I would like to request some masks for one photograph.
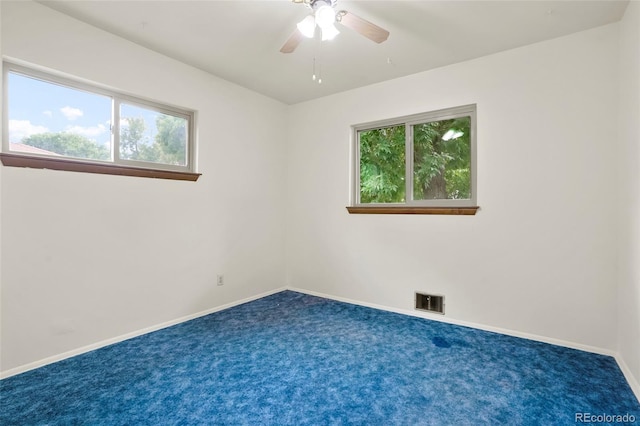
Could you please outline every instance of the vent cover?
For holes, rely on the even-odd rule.
[[[416,292],[415,303],[415,309],[425,311],[442,314],[444,314],[444,296],[440,295],[436,295],[424,294]]]

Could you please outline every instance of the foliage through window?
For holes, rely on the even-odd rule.
[[[396,206],[467,207],[476,206],[475,185],[475,105],[471,105],[390,120],[354,126],[356,149],[355,161],[354,204],[362,206],[375,205]]]
[[[8,63],[4,63],[7,108],[3,152],[42,157],[61,158],[107,164],[172,171],[192,172],[193,166],[193,112],[119,94],[112,91]]]

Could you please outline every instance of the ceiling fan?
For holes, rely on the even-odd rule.
[[[310,8],[312,12],[297,24],[297,28],[279,51],[283,53],[292,53],[297,47],[304,37],[313,38],[317,27],[321,30],[322,40],[332,40],[339,32],[334,23],[339,23],[346,27],[351,29],[377,43],[382,43],[390,36],[388,31],[356,15],[345,10],[336,11],[335,7],[338,0],[291,0],[295,3],[301,3]]]

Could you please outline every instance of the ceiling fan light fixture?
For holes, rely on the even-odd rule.
[[[308,15],[301,21],[296,25],[301,34],[308,38],[312,38],[315,33],[315,27],[316,23],[313,15]]]
[[[320,28],[324,29],[334,24],[336,20],[336,13],[334,9],[330,5],[326,4],[319,7],[315,12],[315,21]]]
[[[367,38],[376,43],[381,43],[387,40],[390,32],[352,13],[345,10],[336,10],[338,0],[293,0],[294,3],[300,3],[305,5],[309,9],[311,13],[298,23],[296,29],[281,47],[280,52],[287,54],[294,52],[304,38],[314,38],[316,33],[316,27],[320,28],[320,34],[321,40],[331,40],[340,33],[334,24],[338,22],[343,26]]]
[[[322,41],[324,41],[331,40],[335,38],[335,36],[339,34],[339,31],[333,24],[331,25],[321,29],[322,33]]]

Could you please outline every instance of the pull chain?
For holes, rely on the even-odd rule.
[[[322,79],[321,64],[316,65],[316,59],[314,56],[313,63],[313,69],[312,80],[318,83],[318,84],[322,84]]]
[[[316,46],[316,53],[313,59],[313,69],[312,80],[318,83],[318,84],[322,84],[322,70],[320,53],[321,51],[321,45],[322,41],[318,36],[318,42]]]
[[[312,80],[315,81],[316,81],[317,78],[316,73],[316,59],[314,55],[313,62],[313,71]]]

